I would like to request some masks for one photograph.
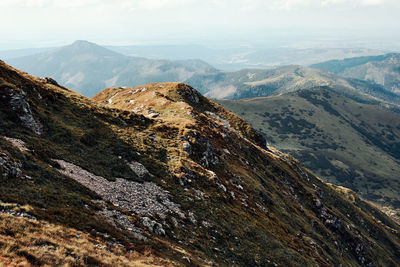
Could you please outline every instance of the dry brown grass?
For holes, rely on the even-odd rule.
[[[134,251],[129,253],[125,251],[124,247],[106,242],[100,238],[96,238],[77,230],[58,225],[53,224],[43,221],[38,221],[20,217],[16,217],[8,214],[0,214],[0,266],[21,266],[44,265],[58,266],[83,265],[110,266],[174,266],[171,262],[153,256],[150,251],[142,253]]]

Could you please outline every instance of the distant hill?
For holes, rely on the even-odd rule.
[[[189,44],[178,45],[170,44],[172,45],[142,45],[120,46],[107,46],[107,48],[125,55],[136,56],[141,56],[149,58],[174,60],[178,59],[197,58],[205,61],[220,69],[234,71],[245,68],[269,68],[293,64],[306,65],[320,62],[324,60],[337,59],[341,59],[354,56],[366,56],[382,54],[384,51],[364,48],[304,48],[286,47],[280,44],[233,46],[235,45],[217,46],[191,45]]]
[[[85,41],[77,41],[70,45],[42,53],[19,58],[8,59],[7,62],[31,74],[43,77],[50,77],[56,80],[63,85],[69,87],[86,96],[93,96],[106,87],[117,86],[133,86],[151,82],[184,81],[191,77],[195,73],[207,73],[208,70],[213,70],[212,66],[200,60],[184,60],[178,61],[156,60],[137,57],[126,56],[89,42]]]
[[[244,98],[268,96],[323,86],[337,93],[365,103],[369,103],[397,109],[400,102],[400,97],[395,94],[384,89],[382,86],[359,80],[350,78],[343,78],[329,72],[295,65],[291,65],[267,70],[253,69],[248,69],[232,72],[215,71],[207,74],[196,74],[187,80],[186,82],[197,88],[208,97],[215,98],[240,99]],[[389,106],[388,102],[394,104]]]
[[[0,51],[0,59],[3,60],[8,60],[12,58],[17,58],[32,55],[42,53],[51,50],[56,49],[53,47],[47,47],[45,48],[32,48],[22,49],[4,50]]]
[[[380,56],[362,57],[349,58],[341,60],[333,60],[311,65],[311,67],[329,71],[341,76],[354,78],[369,81],[381,85],[387,90],[400,95],[400,54],[395,54],[393,53]]]
[[[302,90],[275,96],[236,100],[216,100],[219,104],[242,117],[263,134],[271,146],[275,147],[297,158],[307,167],[326,181],[345,186],[351,188],[363,197],[383,206],[387,205],[392,210],[400,211],[400,114],[389,111],[372,105],[362,104],[323,88],[316,88],[312,90]]]

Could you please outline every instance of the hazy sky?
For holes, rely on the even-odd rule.
[[[0,0],[0,49],[66,44],[78,39],[83,39],[105,44],[161,43],[182,42],[204,43],[210,40],[215,41],[233,40],[246,42],[252,40],[266,40],[270,38],[304,38],[308,36],[332,39],[345,37],[349,38],[368,37],[375,38],[379,37],[399,39],[400,27],[400,0]]]

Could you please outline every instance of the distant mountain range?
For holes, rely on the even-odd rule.
[[[325,88],[314,88],[310,90],[301,90],[274,96],[237,100],[216,100],[219,104],[242,117],[263,134],[271,146],[275,147],[295,157],[307,167],[325,180],[340,185],[351,188],[363,197],[383,207],[387,206],[388,214],[398,216],[396,220],[400,221],[400,114],[396,113],[371,105],[359,103]]]
[[[327,71],[308,68],[296,65],[291,65],[267,70],[253,69],[246,69],[235,72],[214,71],[206,74],[195,74],[186,81],[208,97],[216,98],[239,99],[253,97],[261,97],[319,87],[325,87],[337,93],[351,98],[357,101],[389,107],[399,111],[400,97],[392,92],[387,90],[383,86],[352,78],[344,78]]]
[[[110,46],[102,46],[108,49],[127,56],[139,57],[143,57],[160,60],[176,60],[199,59],[207,62],[219,69],[233,71],[245,68],[269,68],[293,64],[304,65],[314,64],[323,61],[334,59],[341,59],[351,57],[380,55],[386,52],[382,50],[363,48],[308,47],[310,48],[292,47],[288,47],[281,43],[269,44],[265,45],[211,45],[189,44],[140,45]],[[4,51],[0,51],[0,59],[7,60],[14,58],[36,54],[46,51],[52,50],[55,48],[32,48],[30,49],[20,49]]]
[[[269,47],[246,45],[236,47],[232,46],[220,47],[222,46],[211,47],[200,45],[133,45],[131,46],[107,46],[107,48],[120,53],[133,56],[142,56],[150,58],[163,59],[178,59],[197,58],[205,61],[220,69],[233,71],[245,68],[269,68],[292,64],[307,65],[323,61],[329,59],[340,59],[348,57],[378,55],[384,53],[383,51],[363,48],[306,48],[284,47],[277,45],[274,47]]]
[[[377,56],[359,57],[328,61],[312,65],[310,67],[327,70],[341,76],[365,80],[382,86],[387,90],[400,95],[400,54],[387,54],[385,55]]]
[[[7,60],[7,62],[25,71],[38,76],[45,77],[50,77],[56,80],[61,84],[87,96],[93,96],[106,87],[121,86],[135,86],[151,82],[184,81],[191,77],[195,73],[206,73],[210,70],[214,71],[213,67],[205,62],[198,60],[190,60],[174,61],[147,59],[148,58],[126,56],[89,42],[85,41],[77,41],[70,45],[45,52],[20,58],[15,58]]]
[[[185,82],[196,88],[208,97],[237,99],[251,97],[265,96],[321,86],[326,86],[338,93],[359,101],[383,106],[397,110],[400,103],[400,97],[391,90],[387,90],[384,86],[357,79],[340,77],[330,72],[293,65],[268,69],[245,69],[233,72],[227,72],[216,69],[204,61],[198,60],[178,60],[174,61],[143,58],[124,55],[86,41],[77,41],[71,45],[36,54],[18,58],[10,58],[7,62],[21,69],[37,76],[53,78],[61,84],[87,96],[93,96],[106,87],[125,86],[134,86],[154,82]],[[114,49],[127,54],[132,51],[133,47],[114,47]]]

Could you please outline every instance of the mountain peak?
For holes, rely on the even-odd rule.
[[[242,119],[201,95],[197,90],[184,83],[171,82],[169,83],[153,83],[137,87],[125,87],[109,88],[102,91],[93,98],[97,102],[106,106],[134,112],[150,118],[155,118],[181,125],[184,127],[187,125],[197,125],[199,117],[207,117],[211,116],[217,118],[223,125],[231,127],[236,131],[240,132],[243,136],[261,147],[265,147],[266,142],[264,138]]]
[[[66,57],[75,56],[82,53],[83,54],[90,54],[94,55],[98,57],[104,56],[123,57],[125,57],[123,55],[116,52],[110,50],[95,43],[87,41],[88,40],[76,40],[76,41],[69,45],[63,47],[53,52],[53,54],[55,53],[61,56]]]
[[[72,46],[81,46],[79,47],[87,46],[85,47],[92,46],[98,46],[98,45],[92,42],[90,42],[86,40],[78,40],[74,41],[71,45]]]

